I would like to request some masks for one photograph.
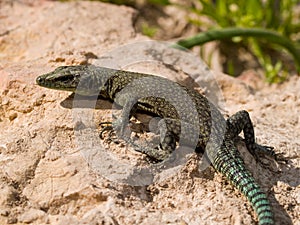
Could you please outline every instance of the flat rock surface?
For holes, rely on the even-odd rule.
[[[61,65],[74,65],[90,63],[156,74],[164,76],[192,87],[196,86],[186,74],[190,73],[196,82],[199,74],[202,84],[208,84],[211,88],[201,87],[201,92],[213,98],[216,84],[221,94],[225,97],[225,102],[214,99],[226,117],[242,109],[248,110],[255,126],[257,142],[275,147],[275,151],[284,155],[287,163],[277,163],[270,159],[262,159],[269,165],[265,168],[258,164],[248,152],[241,141],[237,144],[244,157],[246,165],[262,188],[268,195],[274,209],[276,224],[300,224],[300,99],[300,77],[291,77],[285,84],[266,86],[259,90],[255,90],[242,81],[222,74],[212,74],[201,61],[195,60],[196,66],[190,64],[189,58],[165,49],[159,44],[148,42],[146,38],[136,33],[134,27],[136,12],[131,8],[95,2],[9,1],[1,1],[0,6],[0,177],[0,224],[199,224],[257,224],[256,216],[246,198],[231,186],[222,175],[215,173],[211,166],[200,170],[198,158],[193,156],[179,169],[164,171],[160,178],[153,181],[148,177],[136,176],[148,185],[141,187],[131,186],[137,179],[129,179],[125,165],[143,166],[148,164],[145,158],[123,142],[115,143],[94,137],[90,145],[82,145],[83,135],[74,129],[77,125],[74,118],[74,98],[67,92],[45,89],[35,85],[35,78],[39,75],[48,72]],[[111,103],[101,100],[94,113],[95,123],[111,120]],[[111,161],[100,158],[95,147],[98,142],[111,154]],[[103,165],[124,170],[117,173],[106,174],[101,170]],[[147,55],[139,55],[147,50]],[[199,71],[193,75],[192,69]]]

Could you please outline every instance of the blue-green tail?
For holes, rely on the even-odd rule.
[[[246,196],[250,202],[256,213],[259,221],[259,225],[274,225],[273,213],[271,207],[270,203],[265,193],[262,192],[261,189],[252,176],[245,167],[244,164],[240,158],[233,157],[233,156],[227,148],[224,148],[219,151],[218,150],[217,155],[213,161],[213,165],[217,171],[221,172],[226,178]]]

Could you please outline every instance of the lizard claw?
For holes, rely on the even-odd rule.
[[[282,153],[275,153],[274,148],[275,147],[269,146],[265,146],[257,144],[255,144],[255,150],[252,155],[253,155],[257,162],[264,168],[269,168],[268,164],[263,162],[262,159],[261,155],[267,155],[274,159],[275,161],[279,162],[283,162],[287,163],[288,161],[288,160],[284,158]]]
[[[270,146],[266,146],[260,145],[256,143],[255,142],[253,146],[252,144],[250,148],[248,148],[249,151],[255,159],[262,167],[266,168],[268,164],[263,162],[261,155],[267,155],[273,157],[271,158],[275,158],[275,153],[273,149],[275,149],[274,148]]]
[[[288,163],[288,159],[285,158],[283,153],[278,153],[276,154],[275,155],[275,160],[279,162],[281,162]]]
[[[98,124],[100,125],[99,126],[103,127],[101,126],[105,125],[100,131],[99,135],[100,139],[104,139],[103,134],[104,133],[107,131],[110,131],[111,134],[111,132],[113,129],[112,124],[111,126],[112,122],[102,122]],[[108,135],[110,136],[112,135]]]
[[[114,129],[112,125],[112,122],[102,122],[98,125],[102,126],[105,125],[100,131],[99,135],[100,139],[104,139],[104,138],[103,134],[107,131],[109,131],[108,138],[106,138],[110,141],[114,142],[115,144],[119,144],[120,142],[118,138],[117,137],[113,137],[114,133]],[[111,125],[106,125],[109,124]]]
[[[263,154],[273,157],[271,158],[275,158],[275,154],[276,156],[274,149],[274,147],[270,146],[266,146],[260,145],[256,143],[255,146],[255,151],[259,154]]]

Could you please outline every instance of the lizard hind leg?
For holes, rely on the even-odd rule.
[[[230,136],[231,138],[235,138],[242,130],[244,134],[245,143],[248,150],[255,158],[257,161],[261,163],[261,161],[259,157],[259,155],[263,154],[264,155],[268,155],[274,158],[276,158],[275,151],[274,153],[273,147],[260,145],[255,142],[255,137],[253,125],[252,123],[248,112],[244,110],[243,110],[236,113],[227,119],[227,127],[226,134]]]
[[[155,147],[150,147],[149,145],[145,146],[142,146],[134,144],[133,145],[136,151],[140,152],[145,154],[156,161],[162,161],[168,158],[175,149],[176,147],[176,136],[173,132],[169,127],[167,127],[166,119],[162,119],[158,122],[157,126],[157,130],[153,131],[155,133],[159,133],[160,139],[160,143]]]
[[[197,147],[197,143],[202,143],[198,147],[203,148],[205,141],[205,137],[201,134],[199,134],[199,128],[193,124],[188,123],[184,121],[178,119],[168,118],[162,118],[158,123],[155,130],[151,129],[154,133],[159,133],[160,139],[160,144],[154,148],[147,148],[140,150],[140,151],[157,160],[160,161],[166,160],[170,162],[178,160],[187,154],[194,152]],[[176,149],[177,144],[179,148]]]
[[[138,144],[131,142],[133,141],[129,141],[130,143],[134,148],[134,150],[145,154],[149,157],[156,162],[160,162],[166,159],[170,156],[170,153],[164,149],[163,150],[159,144],[158,146],[153,148],[149,146],[136,145]]]
[[[207,137],[199,132],[199,128],[193,124],[183,121],[179,119],[168,118],[160,119],[155,129],[150,129],[155,133],[159,134],[160,140],[160,144],[154,148],[146,148],[138,151],[142,152],[155,159],[161,161],[168,159],[169,162],[179,160],[187,154],[193,153],[196,149],[199,150],[199,149],[204,150],[203,147],[207,141]],[[178,146],[178,149],[175,147]]]
[[[99,125],[103,127],[100,131],[99,138],[104,139],[103,133],[109,132],[108,139],[118,144],[118,139],[120,138],[122,139],[133,147],[135,151],[145,154],[150,158],[156,162],[162,161],[168,158],[175,149],[176,147],[176,135],[172,132],[170,127],[166,127],[168,123],[164,119],[160,119],[155,130],[152,131],[155,133],[159,133],[160,139],[159,144],[154,145],[150,143],[144,144],[137,143],[129,137],[131,135],[122,135],[118,137],[111,137],[118,132],[118,128],[123,126],[123,124],[116,126],[116,122],[101,122]],[[121,120],[116,119],[118,124]]]

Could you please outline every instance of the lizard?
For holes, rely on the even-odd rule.
[[[266,154],[277,159],[273,147],[260,145],[255,142],[254,128],[248,112],[244,110],[238,112],[227,119],[225,119],[219,110],[203,95],[196,91],[165,78],[153,75],[113,69],[91,65],[77,65],[75,66],[61,66],[50,72],[36,77],[36,83],[40,86],[57,90],[70,91],[83,96],[98,96],[113,101],[122,107],[121,115],[111,125],[123,138],[125,130],[130,118],[136,110],[152,113],[162,118],[158,124],[160,135],[160,144],[155,148],[142,147],[135,149],[158,161],[166,160],[176,147],[177,143],[182,140],[183,144],[196,143],[195,151],[204,151],[214,169],[225,177],[239,190],[247,197],[257,216],[259,225],[271,225],[275,224],[272,208],[267,196],[261,189],[251,174],[246,168],[243,160],[234,142],[235,138],[243,131],[246,147],[257,161],[260,154]],[[183,96],[189,98],[184,100]]]

